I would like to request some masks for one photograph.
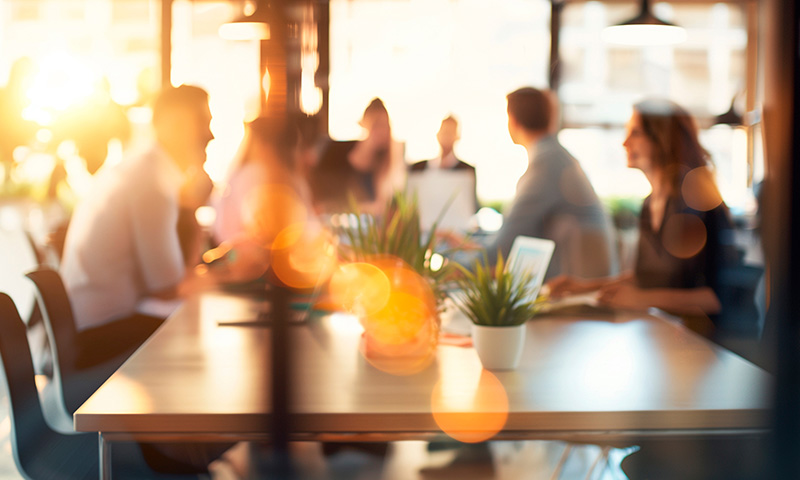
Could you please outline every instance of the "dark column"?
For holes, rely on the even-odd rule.
[[[559,53],[560,37],[561,15],[564,5],[564,0],[551,0],[551,13],[550,26],[551,34],[550,57],[550,65],[548,81],[550,89],[554,91],[558,90],[560,83],[560,57]]]
[[[766,463],[775,470],[766,472],[765,478],[794,478],[800,470],[800,458],[797,454],[800,443],[800,329],[800,263],[797,249],[800,244],[800,145],[800,97],[797,90],[800,77],[800,52],[798,46],[798,9],[794,0],[768,0],[762,3],[766,15],[765,24],[769,26],[765,31],[765,89],[763,125],[765,135],[767,168],[763,190],[763,240],[769,275],[769,306],[765,326],[763,350],[767,353],[765,364],[775,372],[776,380],[773,442],[768,452],[775,457]]]

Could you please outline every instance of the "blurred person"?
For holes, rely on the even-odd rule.
[[[502,227],[485,249],[490,263],[496,263],[498,251],[507,258],[515,238],[521,235],[555,240],[556,247],[545,278],[566,274],[589,278],[606,276],[617,272],[617,256],[614,248],[612,223],[578,161],[558,142],[557,135],[558,104],[552,93],[529,87],[524,87],[507,94],[508,131],[513,142],[526,148],[529,158],[528,168],[518,181],[515,195],[504,216]]]
[[[724,308],[721,300],[724,296],[722,272],[737,262],[730,214],[718,191],[710,170],[710,155],[700,144],[695,120],[679,105],[667,100],[649,99],[634,105],[623,146],[626,150],[628,167],[642,170],[653,190],[643,201],[639,222],[639,238],[633,271],[614,277],[586,280],[563,276],[547,284],[553,297],[599,289],[599,303],[615,308],[644,309],[655,307],[683,317],[687,326],[708,337],[713,334],[716,321]]]
[[[420,173],[434,169],[442,171],[459,171],[468,172],[475,180],[476,176],[475,167],[463,161],[456,157],[454,149],[456,143],[460,138],[460,134],[458,121],[454,116],[450,115],[445,118],[442,121],[436,137],[440,148],[440,155],[434,159],[417,162],[411,165],[408,170],[410,174]],[[472,193],[476,212],[479,206],[476,190],[475,189]]]
[[[359,125],[366,131],[366,137],[360,141],[329,142],[321,154],[319,161],[310,176],[310,187],[315,208],[321,213],[340,213],[350,210],[350,194],[354,197],[361,212],[369,214],[379,214],[386,206],[393,193],[403,183],[405,166],[402,161],[402,154],[398,150],[398,143],[393,141],[388,111],[381,99],[375,97],[365,109]]]
[[[259,117],[248,124],[246,135],[239,153],[230,168],[226,179],[218,192],[214,195],[212,203],[217,213],[213,233],[216,243],[233,240],[239,237],[248,236],[252,237],[261,235],[266,232],[260,232],[257,224],[259,211],[266,206],[259,204],[259,195],[265,187],[276,184],[289,186],[296,191],[299,199],[307,200],[309,194],[298,172],[295,161],[299,151],[299,139],[297,129],[283,120],[270,117]]]
[[[308,187],[300,173],[297,163],[301,150],[299,129],[293,122],[271,117],[260,117],[249,123],[240,151],[231,167],[224,183],[213,196],[212,204],[217,212],[213,230],[213,242],[219,246],[203,255],[205,259],[213,262],[224,258],[225,262],[216,262],[218,279],[230,281],[250,281],[262,275],[267,267],[269,246],[282,229],[293,223],[314,221]],[[223,263],[226,270],[220,269]]]
[[[118,140],[124,148],[131,135],[131,125],[124,108],[112,99],[108,79],[104,78],[97,84],[90,97],[81,103],[73,106],[61,114],[53,127],[54,133],[54,145],[58,145],[65,140],[74,142],[78,155],[84,163],[85,175],[92,176],[96,174],[105,162],[108,155],[108,144],[113,139]],[[57,157],[49,179],[47,194],[48,201],[61,211],[59,215],[62,219],[54,224],[49,233],[46,246],[54,255],[56,264],[60,259],[63,253],[65,238],[73,205],[79,201],[80,194],[72,190],[69,180],[64,158]]]
[[[0,185],[10,179],[14,164],[13,152],[17,147],[28,145],[33,139],[38,127],[34,122],[24,118],[23,112],[30,102],[28,98],[28,90],[32,84],[36,69],[35,65],[29,57],[20,57],[12,64],[6,86],[0,92],[0,132],[0,165],[2,165],[2,178],[0,178]]]
[[[163,317],[140,313],[141,302],[146,298],[175,299],[193,289],[197,282],[191,269],[200,259],[200,230],[194,217],[195,210],[207,200],[213,185],[203,169],[206,146],[213,137],[209,127],[211,118],[207,93],[199,87],[183,85],[164,89],[156,99],[153,109],[154,145],[142,153],[123,160],[119,165],[104,165],[95,176],[89,194],[77,206],[68,229],[60,271],[72,303],[78,330],[96,329],[107,337],[113,336],[114,340],[83,346],[79,355],[90,357],[112,350],[118,352],[143,341],[162,323]]]
[[[124,145],[129,139],[131,135],[131,125],[124,107],[113,100],[110,89],[110,84],[108,78],[102,78],[95,85],[90,96],[80,103],[71,107],[60,116],[53,128],[56,140],[74,140],[78,155],[83,159],[88,174],[94,175],[104,163],[108,155],[108,143],[113,139],[117,139]]]

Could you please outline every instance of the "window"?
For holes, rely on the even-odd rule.
[[[435,157],[438,153],[436,134],[442,119],[451,113],[460,120],[461,138],[455,149],[459,157],[477,167],[478,194],[482,201],[508,200],[513,194],[517,180],[528,165],[524,149],[512,144],[507,132],[506,94],[522,86],[546,87],[549,64],[550,32],[550,2],[546,0],[504,0],[493,2],[474,0],[330,0],[330,88],[329,115],[330,135],[337,140],[356,139],[362,134],[358,122],[367,104],[374,97],[383,98],[390,115],[395,139],[405,142],[406,161],[412,162]]]
[[[566,129],[559,135],[562,142],[581,162],[599,194],[604,197],[640,197],[649,193],[649,185],[639,171],[631,172],[625,166],[622,127],[630,115],[632,104],[645,97],[656,96],[670,98],[689,110],[701,126],[701,142],[711,154],[717,171],[717,180],[726,203],[736,212],[753,211],[753,198],[748,183],[747,145],[744,129],[720,125],[711,127],[714,117],[727,111],[733,99],[741,97],[745,87],[747,31],[743,6],[731,3],[658,3],[653,6],[657,16],[687,28],[687,41],[673,47],[635,47],[607,45],[599,37],[604,27],[636,15],[636,5],[590,2],[568,2],[563,10],[560,54],[562,65],[562,79],[559,93],[563,106],[563,119]]]

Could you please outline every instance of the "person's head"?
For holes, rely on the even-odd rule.
[[[698,130],[694,120],[688,112],[672,101],[660,99],[648,99],[635,104],[631,118],[628,123],[626,137],[623,144],[628,155],[628,167],[642,169],[645,173],[658,172],[675,186],[686,173],[696,168],[708,166],[710,162],[710,155],[699,143]]]
[[[552,129],[554,122],[555,114],[553,100],[548,92],[531,87],[524,87],[507,94],[508,129],[514,143],[526,146],[531,138],[549,133]]]
[[[459,130],[458,121],[451,115],[442,120],[440,128],[437,134],[437,140],[440,146],[443,157],[453,151],[454,145],[459,138]]]
[[[360,124],[367,132],[368,137],[377,142],[390,142],[391,138],[391,130],[388,112],[383,102],[380,98],[374,98],[367,106],[363,114]]]
[[[162,90],[157,97],[154,104],[152,122],[159,142],[184,169],[192,166],[186,163],[198,162],[202,164],[205,160],[205,149],[207,145],[214,137],[210,129],[211,115],[208,102],[208,93],[200,87],[185,85],[177,87],[168,87]]]

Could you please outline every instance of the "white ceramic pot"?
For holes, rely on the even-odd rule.
[[[515,369],[519,364],[525,344],[526,324],[514,326],[484,326],[472,324],[472,336],[473,344],[484,367],[490,370],[508,370]]]

